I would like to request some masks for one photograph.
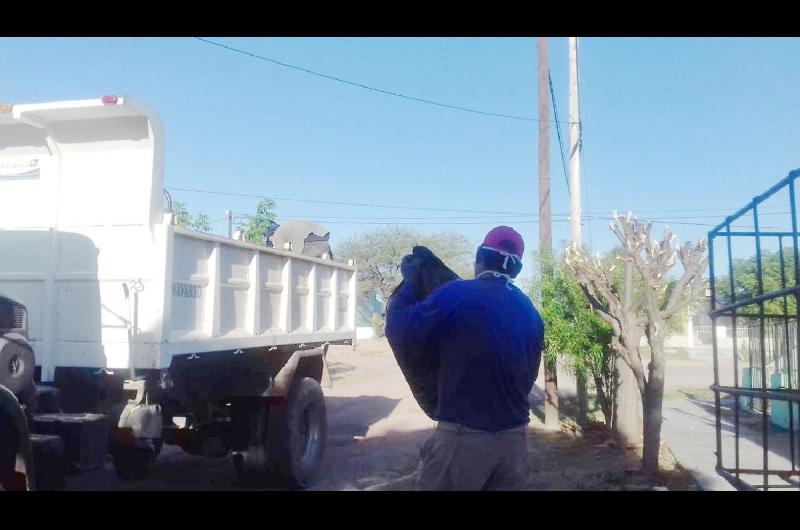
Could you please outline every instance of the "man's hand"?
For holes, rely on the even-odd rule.
[[[406,256],[405,256],[401,262],[400,268],[404,281],[415,286],[420,281],[421,269],[419,261],[420,260],[411,254]]]

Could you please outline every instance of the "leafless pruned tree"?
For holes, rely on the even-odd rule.
[[[669,229],[665,229],[661,240],[651,240],[651,223],[640,220],[630,213],[624,217],[614,212],[615,223],[609,224],[622,246],[622,253],[617,257],[621,264],[608,265],[597,256],[592,258],[575,245],[567,249],[567,263],[575,272],[590,303],[611,326],[613,331],[612,346],[618,359],[617,366],[619,373],[618,408],[614,422],[615,430],[625,443],[637,443],[642,433],[638,410],[632,408],[630,384],[635,382],[643,406],[643,454],[642,471],[647,472],[658,472],[663,394],[666,363],[664,348],[667,331],[667,319],[702,296],[705,286],[703,275],[707,266],[706,244],[704,240],[675,247],[676,238]],[[639,346],[643,334],[647,339],[652,353],[649,365],[645,370]],[[684,271],[675,283],[668,280],[668,273],[679,259]],[[615,267],[623,266],[623,280],[621,290],[615,287],[612,277]],[[641,282],[641,289],[635,289],[637,274]]]

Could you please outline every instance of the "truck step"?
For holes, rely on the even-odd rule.
[[[54,490],[64,486],[68,463],[66,456],[66,450],[64,442],[60,436],[43,434],[30,434],[30,439],[32,451],[36,486],[36,490]]]
[[[50,413],[48,414],[34,414],[31,423],[31,433],[54,435],[61,437],[64,443],[66,456],[71,465],[82,471],[104,466],[108,449],[108,421],[105,415],[89,413]]]

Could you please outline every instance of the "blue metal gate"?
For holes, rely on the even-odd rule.
[[[797,324],[800,313],[800,265],[798,241],[799,237],[796,203],[796,182],[800,174],[797,169],[709,232],[712,341],[714,353],[714,383],[711,387],[715,394],[717,471],[738,489],[800,489],[797,427],[800,402],[798,379],[800,332]],[[741,452],[742,440],[752,423],[760,425],[761,466],[742,464]],[[732,320],[733,340],[723,348],[721,338],[717,336],[717,318]],[[748,264],[752,267],[735,267],[734,250],[751,244],[755,252]],[[721,372],[728,347],[732,348],[733,385],[720,383],[721,376],[731,376]],[[727,463],[722,441],[730,428],[734,434],[733,464]],[[772,440],[788,441],[788,450],[785,458],[769,446]],[[787,214],[787,226],[767,226],[775,214]],[[781,202],[780,211],[765,209],[765,201]],[[722,425],[725,414],[733,416],[731,425]],[[746,322],[747,338],[736,336]],[[724,249],[715,259],[715,243]],[[748,368],[739,367],[746,359]],[[721,274],[719,269],[726,269],[728,274]],[[725,394],[733,399],[722,399]]]

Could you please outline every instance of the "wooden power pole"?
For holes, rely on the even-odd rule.
[[[551,127],[550,112],[549,77],[548,42],[546,37],[540,37],[538,41],[539,102],[539,245],[542,275],[551,274],[552,242],[550,194],[550,131]],[[545,389],[545,425],[549,428],[557,428],[559,424],[559,413],[557,375],[555,367],[550,367],[544,361]]]

